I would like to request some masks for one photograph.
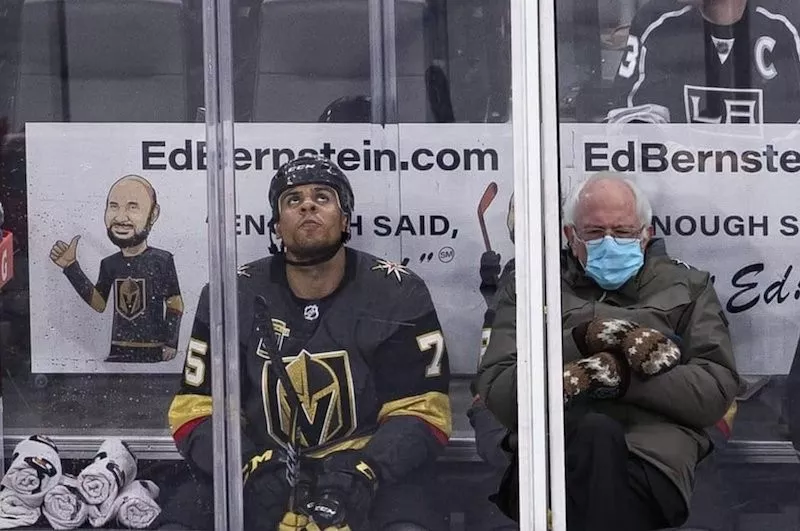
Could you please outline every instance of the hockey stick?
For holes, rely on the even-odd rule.
[[[488,234],[486,227],[484,216],[485,213],[496,196],[498,191],[498,188],[496,182],[490,182],[483,194],[478,204],[477,210],[478,218],[484,241],[486,251],[492,251]]]
[[[290,487],[289,504],[289,511],[295,514],[296,489],[299,482],[300,464],[300,448],[298,420],[302,407],[299,397],[283,362],[273,328],[272,320],[266,300],[261,296],[256,296],[256,303],[257,307],[254,316],[256,324],[266,326],[267,330],[260,335],[260,339],[265,341],[271,368],[285,390],[287,402],[292,410],[290,420],[287,447],[286,479]]]

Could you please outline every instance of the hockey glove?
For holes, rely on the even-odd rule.
[[[378,487],[377,467],[368,460],[360,451],[339,451],[323,459],[312,500],[306,506],[306,511],[320,528],[339,527],[346,524],[355,529],[361,529],[368,516],[370,506]]]
[[[625,356],[632,371],[643,378],[649,378],[668,371],[678,365],[681,359],[681,353],[677,344],[664,334],[654,329],[643,327],[637,327],[626,334],[622,342],[622,351]]]
[[[317,527],[311,524],[308,517],[305,515],[292,512],[286,512],[277,528],[277,531],[309,531],[310,526]]]
[[[271,449],[253,456],[244,462],[243,467],[243,483],[246,488],[250,479],[266,474],[272,476],[271,472],[282,471],[286,469],[286,453],[281,449]]]
[[[287,503],[291,489],[286,478],[287,464],[287,457],[285,451],[281,449],[273,449],[254,456],[245,462],[243,468],[243,495],[246,529],[261,529],[273,531],[281,520],[287,509]],[[307,502],[311,488],[311,479],[305,477],[301,467],[300,480],[296,490],[295,505],[302,508]]]
[[[607,352],[603,352],[568,364],[564,368],[563,374],[564,400],[567,407],[575,400],[580,397],[586,397],[592,399],[609,399],[621,397],[625,394],[629,381],[628,368],[624,360],[619,357]]]
[[[638,326],[636,323],[620,319],[608,318],[602,318],[578,325],[573,330],[573,337],[580,351],[585,357],[602,352],[616,352],[621,353],[623,340],[629,332]]]
[[[497,288],[501,271],[501,257],[498,253],[491,251],[487,251],[482,254],[480,262],[480,274],[481,282],[479,290],[483,294],[485,293],[491,296]]]
[[[334,527],[327,527],[323,528],[319,526],[314,522],[309,519],[309,517],[303,514],[292,513],[291,512],[285,514],[276,531],[351,531],[349,527],[346,525]]]

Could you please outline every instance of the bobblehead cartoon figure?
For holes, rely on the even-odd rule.
[[[59,240],[52,246],[50,259],[61,268],[78,295],[98,313],[104,312],[113,288],[114,303],[111,348],[106,362],[125,362],[150,363],[172,360],[176,354],[183,308],[183,304],[172,253],[148,246],[147,238],[160,213],[155,188],[144,178],[137,175],[126,175],[113,184],[108,194],[104,218],[108,237],[121,251],[101,260],[98,283],[92,284],[80,267],[77,257],[77,249],[80,235],[76,235],[69,243]]]

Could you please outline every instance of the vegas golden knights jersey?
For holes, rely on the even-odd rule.
[[[776,0],[748,0],[743,17],[731,26],[720,26],[705,20],[698,7],[669,0],[653,0],[641,7],[633,21],[625,50],[616,77],[617,107],[631,107],[647,104],[657,104],[668,108],[672,123],[793,123],[800,120],[800,40],[795,3]]]
[[[98,282],[95,287],[104,300],[109,300],[109,295],[113,289],[113,314],[112,341],[108,361],[135,362],[154,362],[162,360],[162,349],[164,345],[177,347],[177,331],[170,326],[165,303],[171,297],[180,295],[178,280],[172,254],[166,251],[150,247],[138,256],[126,257],[120,252],[105,258],[101,262]]]
[[[379,428],[391,419],[416,419],[443,445],[451,432],[451,417],[448,393],[449,369],[447,353],[438,318],[425,283],[405,267],[347,248],[345,276],[335,292],[321,300],[302,300],[294,296],[287,283],[283,255],[259,260],[239,269],[239,327],[243,424],[243,451],[286,445],[293,413],[282,383],[270,367],[269,349],[275,344],[303,409],[297,417],[301,450],[314,458],[341,449],[358,449],[367,446]],[[188,449],[199,425],[211,414],[211,355],[208,315],[208,288],[201,295],[186,360],[183,383],[170,408],[170,424],[178,449]]]

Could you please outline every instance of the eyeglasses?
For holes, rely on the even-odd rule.
[[[598,240],[608,235],[615,239],[636,239],[640,237],[645,226],[641,226],[637,228],[631,227],[620,227],[612,229],[608,229],[599,227],[590,227],[580,231],[576,231],[579,238],[585,242],[588,242]]]

